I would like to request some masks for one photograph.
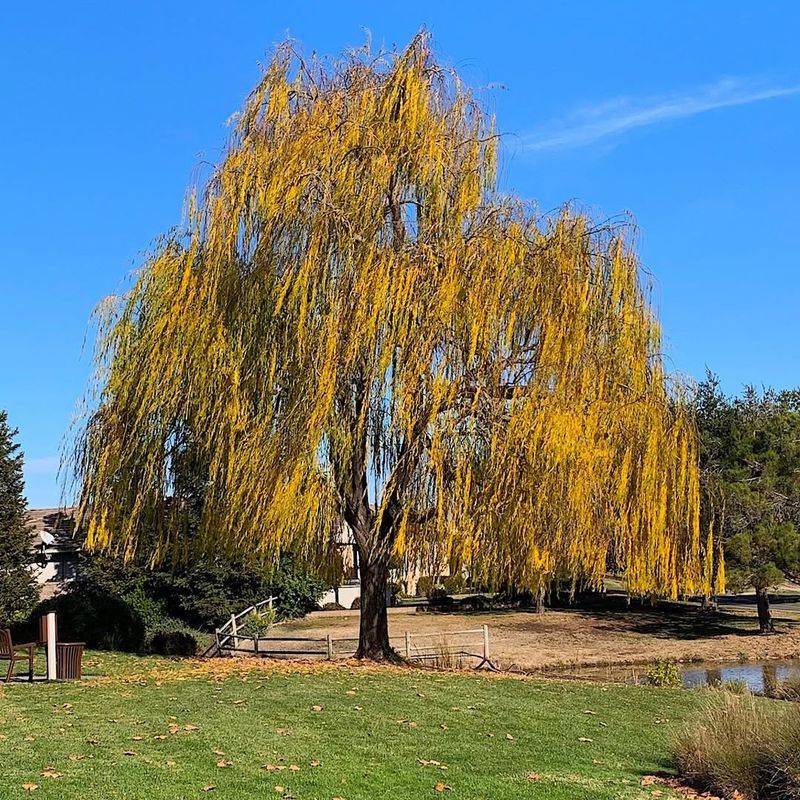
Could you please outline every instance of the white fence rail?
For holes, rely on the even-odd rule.
[[[264,600],[259,602],[236,615],[232,614],[230,620],[221,627],[215,630],[215,634],[217,645],[220,649],[226,648],[230,642],[233,642],[233,649],[238,648],[238,639],[243,638],[253,638],[251,637],[240,637],[239,630],[246,621],[247,617],[258,612],[266,606],[270,609],[274,609],[274,602],[278,599],[272,596]]]

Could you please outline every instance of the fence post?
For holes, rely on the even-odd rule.
[[[327,633],[326,638],[326,645],[327,657],[330,661],[333,657],[333,645],[331,635]]]
[[[405,631],[405,655],[407,660],[410,660],[411,650],[411,635],[409,631]]]
[[[483,655],[484,661],[489,662],[489,632],[488,625],[485,624],[482,626],[483,630]]]
[[[56,615],[53,611],[46,614],[46,631],[47,635],[46,656],[46,671],[48,680],[55,680],[58,678],[57,671],[56,648]]]
[[[233,645],[234,649],[238,649],[238,640],[237,636],[238,632],[237,623],[235,614],[231,614],[231,629]]]

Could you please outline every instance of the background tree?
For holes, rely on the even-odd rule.
[[[800,571],[800,391],[760,392],[748,386],[741,398],[728,398],[720,389],[718,379],[710,372],[697,393],[697,413],[701,444],[700,450],[703,475],[703,517],[720,531],[719,541],[724,543],[729,586],[739,592],[751,586],[755,591],[761,632],[771,632],[773,628],[768,591],[789,577],[797,578]]]
[[[96,404],[78,438],[75,461],[89,543],[131,555],[156,531],[155,558],[186,555],[192,543],[208,551],[275,560],[287,549],[306,559],[333,561],[336,535],[348,524],[360,551],[361,593],[360,657],[390,658],[385,594],[391,556],[432,548],[485,584],[506,583],[536,591],[556,571],[598,586],[611,551],[633,591],[673,595],[703,588],[698,531],[699,492],[695,428],[680,391],[670,390],[659,356],[659,330],[639,281],[638,263],[619,230],[566,211],[548,219],[495,190],[496,137],[492,124],[457,77],[434,61],[424,33],[401,53],[353,52],[340,61],[305,60],[289,46],[281,46],[238,118],[227,152],[202,194],[190,196],[186,225],[160,241],[129,293],[113,306],[100,328]],[[196,538],[184,535],[191,503],[175,502],[175,461],[187,430],[208,471]]]
[[[31,526],[27,524],[26,501],[24,496],[23,455],[14,439],[18,431],[9,427],[7,411],[0,411],[0,624],[9,624],[22,618],[30,612],[38,597],[36,582],[29,568],[33,561],[31,543]]]

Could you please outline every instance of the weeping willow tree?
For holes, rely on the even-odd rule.
[[[570,210],[545,218],[495,188],[497,137],[487,115],[455,74],[436,64],[424,33],[402,51],[372,56],[362,49],[333,62],[305,61],[290,45],[280,47],[235,122],[226,153],[202,192],[191,193],[184,225],[164,237],[144,264],[131,290],[115,303],[99,333],[95,401],[78,438],[74,465],[82,490],[81,510],[90,545],[132,555],[146,545],[154,559],[187,557],[193,547],[274,561],[284,550],[313,561],[332,561],[343,524],[351,530],[360,558],[362,592],[359,657],[390,658],[385,597],[391,558],[432,550],[485,584],[509,583],[535,590],[559,573],[598,586],[610,561],[624,571],[630,592],[673,596],[702,590],[706,581],[700,546],[696,431],[683,397],[666,376],[660,359],[659,328],[640,281],[639,265],[620,228],[599,227]],[[188,447],[206,469],[201,511],[190,537],[174,471]]]

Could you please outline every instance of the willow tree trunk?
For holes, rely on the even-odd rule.
[[[389,572],[388,563],[382,560],[372,561],[367,556],[362,558],[360,566],[360,583],[361,587],[359,645],[356,656],[360,659],[381,660],[397,660],[397,655],[390,645],[388,629],[387,596]]]
[[[545,597],[546,591],[544,586],[540,586],[536,591],[535,600],[535,612],[538,614],[543,614],[545,611]]]
[[[767,588],[756,588],[756,600],[760,632],[763,633],[773,633],[774,629]]]

